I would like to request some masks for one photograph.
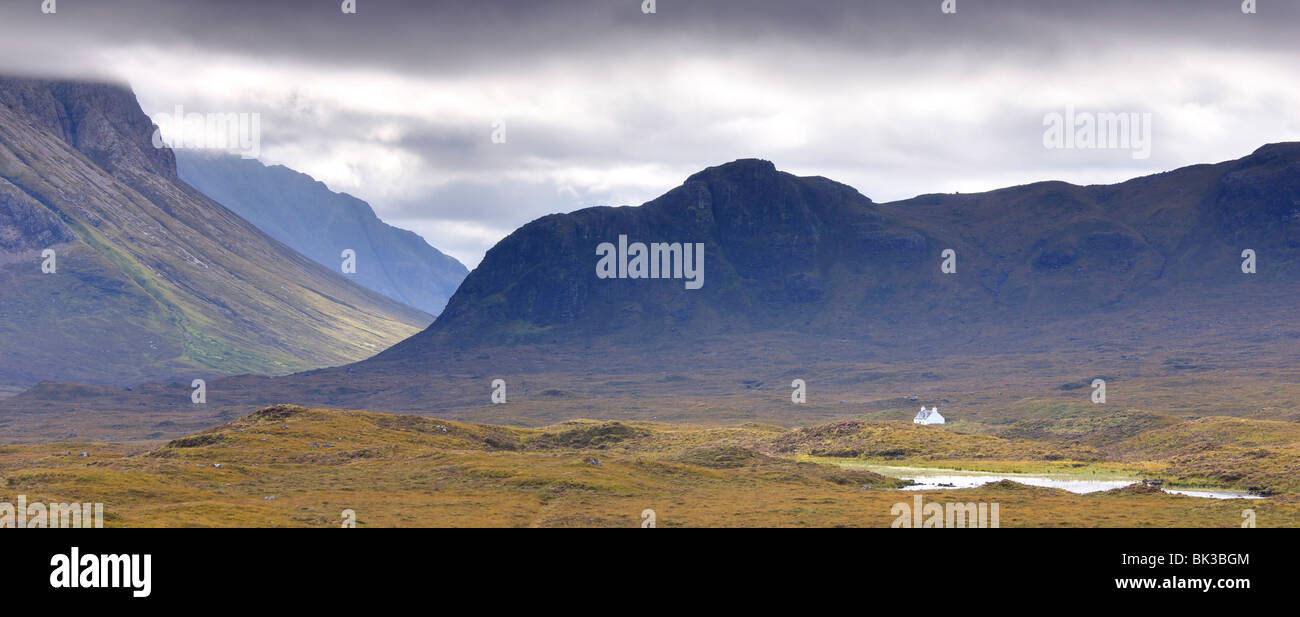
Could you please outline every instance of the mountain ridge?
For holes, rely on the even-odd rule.
[[[381,358],[400,355],[421,343],[461,336],[501,343],[526,342],[630,330],[637,341],[684,331],[702,333],[779,328],[855,336],[878,330],[852,317],[856,309],[892,323],[925,324],[910,313],[909,299],[923,298],[937,312],[989,319],[995,313],[1043,317],[1125,307],[1127,300],[1156,288],[1209,288],[1286,280],[1300,270],[1300,214],[1300,143],[1267,144],[1239,160],[1190,166],[1114,184],[1083,186],[1047,181],[971,194],[932,194],[877,204],[853,188],[819,176],[795,177],[760,159],[742,159],[693,173],[682,185],[638,207],[598,207],[542,217],[523,226],[493,247],[451,300],[443,315],[422,333],[381,354]],[[708,281],[699,292],[686,292],[660,281],[599,281],[592,272],[595,244],[621,236],[637,241],[705,241]],[[1240,252],[1246,248],[1266,253],[1270,266],[1247,279],[1240,278]],[[957,274],[941,274],[941,250],[956,250]],[[579,321],[593,328],[568,328]]]

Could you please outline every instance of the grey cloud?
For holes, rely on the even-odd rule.
[[[64,51],[137,43],[266,57],[310,58],[314,62],[341,67],[378,67],[412,73],[475,71],[563,57],[594,64],[631,54],[672,55],[704,51],[724,52],[756,45],[794,45],[889,54],[918,50],[975,52],[988,61],[1026,61],[1026,53],[1041,61],[1089,46],[1169,43],[1280,50],[1293,53],[1300,4],[1260,0],[1259,15],[1245,18],[1234,0],[1043,0],[957,0],[957,15],[939,15],[939,0],[829,0],[813,1],[765,0],[659,1],[656,15],[642,15],[639,0],[553,0],[546,2],[515,0],[358,0],[358,14],[345,16],[331,0],[180,2],[165,0],[62,0],[57,15],[40,15],[39,1],[23,0],[4,3],[0,15],[7,36],[26,41],[55,41]],[[9,58],[4,68],[11,71],[57,58]]]
[[[593,205],[623,205],[609,202],[613,195],[607,192],[587,191],[573,194],[550,182],[531,183],[512,181],[491,183],[461,181],[441,186],[426,193],[417,199],[397,200],[389,202],[386,212],[397,218],[437,218],[455,221],[480,221],[500,228],[513,229],[524,223],[551,213],[567,212]]]
[[[344,17],[333,0],[189,2],[158,0],[60,0],[57,16],[40,15],[38,0],[18,0],[0,6],[0,72],[76,75],[117,74],[104,52],[151,48],[189,68],[235,58],[223,101],[207,100],[201,92],[177,102],[157,93],[186,80],[184,68],[134,67],[128,76],[151,114],[181,102],[191,111],[256,111],[263,115],[263,151],[291,153],[300,160],[274,160],[317,176],[309,155],[335,144],[358,145],[348,164],[360,178],[356,186],[330,186],[358,195],[394,224],[409,224],[440,248],[472,265],[496,237],[535,217],[596,204],[641,204],[701,168],[744,157],[771,158],[780,169],[844,181],[879,202],[923,192],[984,189],[1041,179],[1118,180],[1183,164],[1238,157],[1259,144],[1300,135],[1294,76],[1259,72],[1278,58],[1296,63],[1300,3],[1259,0],[1259,15],[1243,16],[1236,0],[957,0],[958,15],[942,16],[938,0],[658,0],[656,15],[642,15],[641,0],[435,1],[358,0],[359,14]],[[1161,140],[1150,160],[1138,162],[1118,152],[1045,152],[1039,145],[1042,115],[1073,101],[1125,111],[1153,111]],[[354,92],[372,91],[379,76],[406,80],[460,102],[459,116],[345,106],[313,97],[308,78],[287,67],[275,76],[284,90],[254,94],[241,73],[282,62]],[[690,80],[682,73],[698,62],[712,62],[760,87],[755,91],[727,92],[733,84]],[[1199,73],[1176,94],[1142,89],[1144,83],[1217,62],[1238,70]],[[416,163],[399,178],[375,176],[364,157],[378,149]],[[473,108],[495,87],[515,88],[513,105]],[[498,117],[507,121],[509,143],[491,145],[489,122]],[[1209,109],[1226,128],[1200,125],[1193,108]],[[571,109],[537,102],[551,93],[585,108]],[[374,137],[386,125],[401,128],[391,140]],[[1238,94],[1248,87],[1255,98],[1243,105]],[[641,168],[653,168],[653,177],[634,177]]]

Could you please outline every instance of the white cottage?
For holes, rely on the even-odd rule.
[[[937,411],[937,406],[928,410],[923,405],[914,419],[914,423],[919,424],[944,424],[947,420]]]

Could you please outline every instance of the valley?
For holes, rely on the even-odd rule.
[[[356,284],[287,247],[178,178],[173,150],[152,144],[154,126],[128,87],[110,83],[35,79],[0,75],[0,337],[0,391],[15,391],[49,379],[124,386],[159,379],[185,380],[249,373],[279,375],[367,358],[426,326],[433,316]],[[43,271],[41,265],[46,250],[57,256],[57,268]]]

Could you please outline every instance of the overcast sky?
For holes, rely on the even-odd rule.
[[[956,0],[957,13],[944,15],[939,0],[658,0],[655,14],[642,13],[642,0],[429,1],[357,0],[357,15],[343,15],[339,0],[277,1],[57,0],[55,15],[43,15],[40,0],[0,0],[0,68],[4,73],[119,79],[132,85],[146,112],[260,113],[262,161],[287,165],[370,202],[383,220],[412,230],[473,268],[491,245],[520,225],[545,214],[595,205],[640,204],[678,185],[694,171],[739,158],[769,158],[783,171],[839,179],[879,202],[934,192],[973,192],[1050,178],[1086,184],[1112,182],[1190,164],[1238,158],[1265,143],[1300,139],[1300,1],[1257,0],[1258,14],[1242,14],[1240,0]],[[1128,151],[1044,148],[1044,116],[1065,110],[1151,114],[1151,157],[1138,160]],[[492,143],[496,121],[504,122],[506,143]]]

